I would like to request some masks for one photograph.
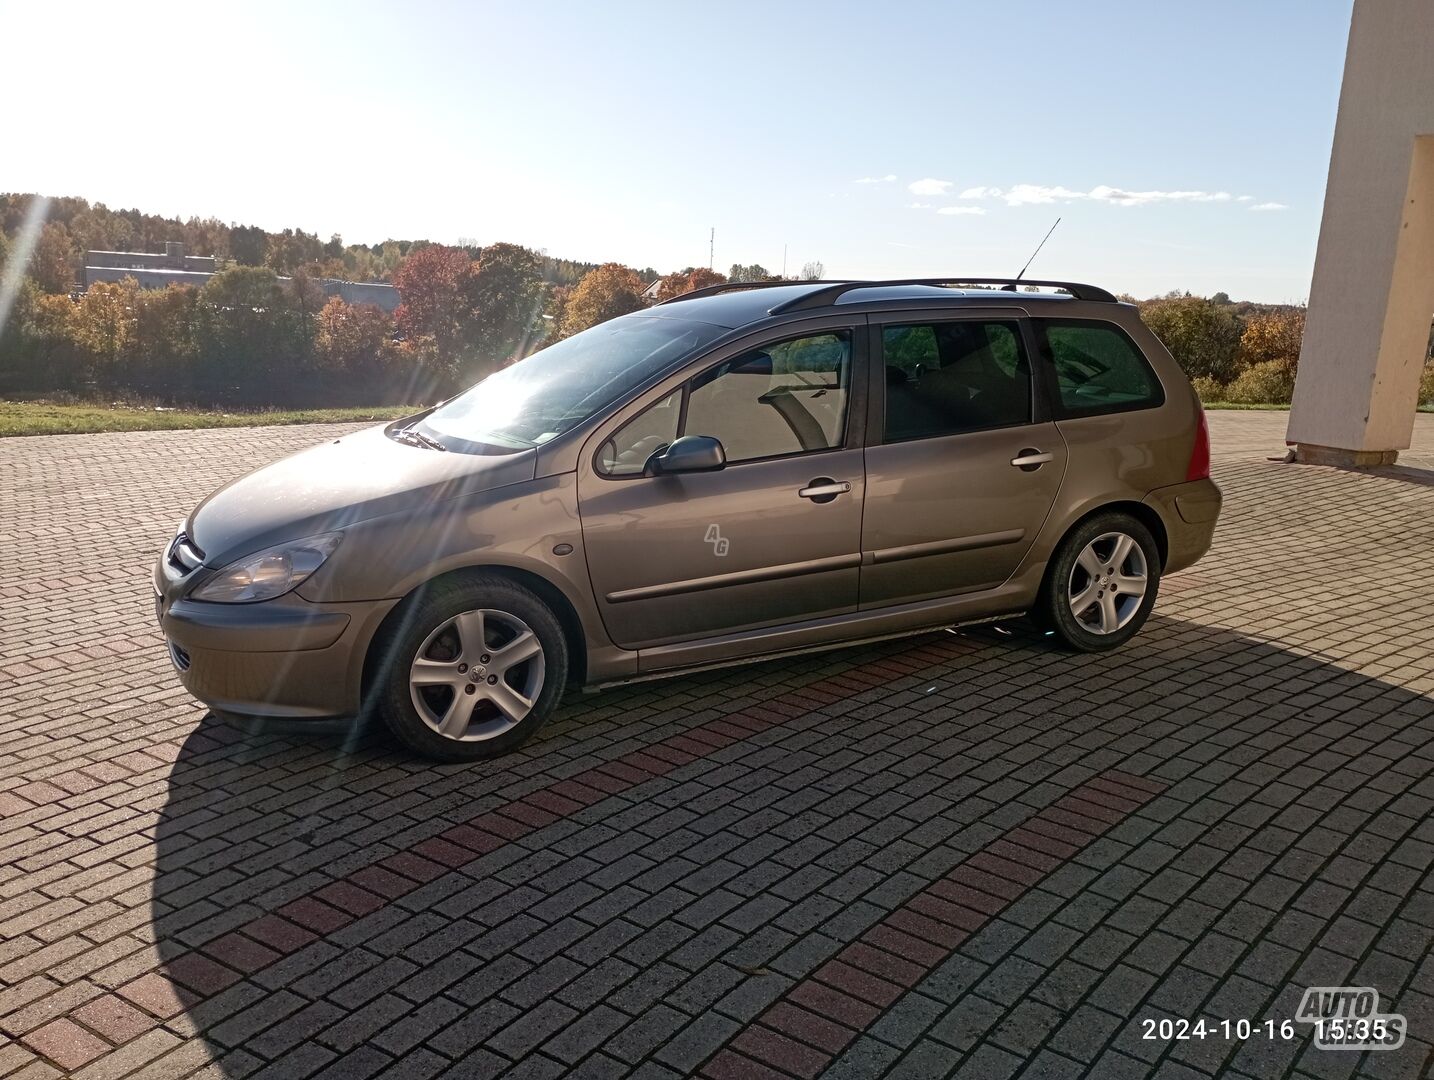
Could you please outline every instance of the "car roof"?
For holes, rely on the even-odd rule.
[[[721,286],[680,296],[651,308],[648,314],[696,321],[736,329],[797,308],[808,313],[861,304],[866,305],[897,301],[928,301],[931,305],[959,307],[1066,303],[1081,298],[1080,292],[1027,291],[1031,288],[1067,288],[1107,297],[1103,290],[1075,284],[1040,282],[1017,286],[1018,292],[1009,287],[963,287],[912,280],[884,282],[833,282],[827,281]],[[989,279],[977,278],[969,280],[983,282]]]

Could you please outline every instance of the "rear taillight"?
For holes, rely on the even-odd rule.
[[[1197,428],[1187,469],[1186,482],[1210,478],[1210,443],[1206,415],[1202,407],[1197,405]]]

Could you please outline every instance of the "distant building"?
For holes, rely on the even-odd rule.
[[[167,241],[164,253],[151,253],[100,251],[88,251],[85,258],[84,283],[86,288],[98,281],[117,282],[126,277],[134,277],[142,288],[163,288],[172,283],[201,285],[217,270],[215,257],[186,255],[184,243]]]
[[[118,282],[127,277],[133,277],[142,289],[162,289],[172,284],[189,284],[201,287],[217,270],[216,259],[211,256],[188,255],[182,242],[166,242],[164,253],[90,251],[86,253],[83,282],[86,289],[97,282]],[[328,296],[338,296],[350,304],[371,304],[391,313],[400,305],[399,291],[391,284],[371,282],[362,283],[316,277],[315,281]]]
[[[367,304],[376,306],[390,313],[398,307],[401,299],[397,288],[388,283],[355,282],[332,279],[316,279],[328,296],[338,296],[350,305]]]

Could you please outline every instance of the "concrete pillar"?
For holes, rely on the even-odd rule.
[[[1371,465],[1392,463],[1410,443],[1420,380],[1434,309],[1434,49],[1434,4],[1426,0],[1355,0],[1306,327],[1287,438],[1296,445],[1297,460],[1326,464]]]

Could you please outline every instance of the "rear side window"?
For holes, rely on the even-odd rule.
[[[1054,371],[1058,403],[1064,416],[1082,416],[1154,407],[1163,403],[1164,397],[1160,384],[1148,362],[1124,331],[1112,324],[1098,321],[1067,321],[1041,320]]]
[[[942,323],[886,326],[883,330],[883,358],[886,384],[885,441],[890,442],[943,436],[1031,422],[1031,375],[1016,322],[960,321]]]

